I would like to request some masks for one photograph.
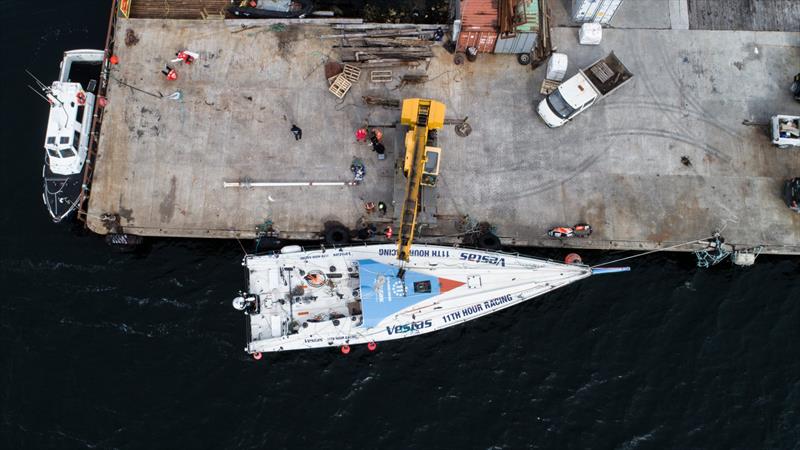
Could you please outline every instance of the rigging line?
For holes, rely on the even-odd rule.
[[[668,250],[679,247],[691,244],[698,243],[712,239],[716,236],[713,235],[702,239],[697,239],[682,243],[667,247],[657,249],[639,254],[634,255],[594,265],[589,268],[595,268],[603,266],[610,264],[619,262],[643,256],[650,254]]]
[[[689,241],[684,243],[678,244],[672,246],[654,250],[639,254],[603,263],[592,266],[589,268],[594,268],[638,257],[683,246],[695,243],[701,243],[704,241],[708,241],[717,237],[727,228],[728,224],[728,220],[723,220],[724,224],[723,224],[722,228],[715,232],[710,236],[705,238]]]
[[[136,87],[132,85],[126,83],[117,78],[109,73],[109,77],[120,84],[124,86],[128,87],[132,89],[157,98],[163,98],[163,94],[159,93],[160,94],[155,94]]]
[[[248,254],[243,245],[239,239],[238,236],[235,236],[235,238],[240,247],[243,251],[245,256],[249,255]]]

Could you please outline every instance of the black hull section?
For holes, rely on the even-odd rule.
[[[310,13],[314,9],[314,4],[308,0],[297,0],[296,3],[301,3],[301,8],[297,10],[284,12],[248,7],[239,7],[233,6],[228,9],[229,12],[239,17],[254,18],[296,18],[304,16]]]
[[[83,175],[80,173],[65,176],[52,173],[46,163],[43,170],[43,200],[54,222],[58,223],[70,216],[78,208],[82,185]]]

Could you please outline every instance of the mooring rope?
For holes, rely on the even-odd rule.
[[[710,239],[714,239],[717,235],[713,235],[702,239],[697,239],[667,247],[657,249],[639,254],[634,255],[594,265],[589,268],[595,268],[639,257],[655,253],[672,249],[679,247],[696,243],[701,243],[704,241],[709,241]]]

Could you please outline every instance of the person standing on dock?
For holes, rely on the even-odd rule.
[[[302,137],[302,129],[297,126],[296,124],[292,124],[291,131],[293,134],[295,138],[295,140],[300,140]]]
[[[356,139],[358,143],[367,143],[367,129],[365,128],[359,128],[356,132]]]
[[[163,70],[162,71],[162,75],[163,73],[166,77],[168,81],[173,81],[177,80],[177,73],[174,68],[170,67],[169,65],[165,65]]]

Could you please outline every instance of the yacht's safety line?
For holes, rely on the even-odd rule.
[[[668,250],[687,245],[698,243],[702,243],[709,240],[714,238],[714,235],[701,239],[697,239],[682,243],[667,247],[657,249],[639,254],[634,255],[602,263],[596,265],[590,266],[591,269],[595,268],[639,257],[654,253]]]

